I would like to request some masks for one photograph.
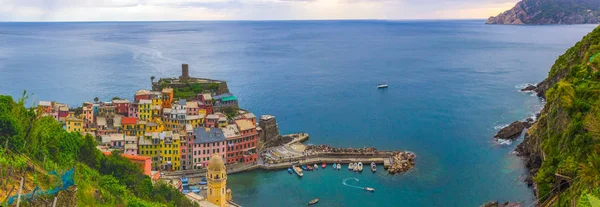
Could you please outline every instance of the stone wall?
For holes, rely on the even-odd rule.
[[[262,130],[262,134],[260,136],[261,139],[259,141],[263,143],[271,141],[275,139],[280,136],[277,123],[275,117],[270,115],[262,115],[259,122],[259,126]]]

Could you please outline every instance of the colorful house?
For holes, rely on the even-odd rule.
[[[139,120],[139,118],[136,123],[136,136],[144,136],[146,132],[146,128],[147,122],[143,120]]]
[[[152,100],[144,99],[143,99],[138,102],[138,119],[143,120],[147,120],[151,118],[152,118]]]
[[[123,133],[128,136],[136,136],[137,134],[137,129],[136,124],[138,119],[135,117],[123,117],[121,121],[121,122],[123,126]]]
[[[153,133],[147,133],[143,136],[139,136],[138,143],[138,151],[139,155],[150,157],[151,157],[152,163],[152,169],[157,170],[160,163],[159,151],[160,149],[160,138],[159,133],[155,132]]]
[[[115,113],[118,114],[125,116],[128,116],[129,112],[129,109],[130,101],[126,99],[122,100],[120,100],[116,99],[118,100],[113,100],[112,103],[113,104],[115,109]]]
[[[125,143],[124,145],[124,149],[123,153],[125,154],[134,155],[138,155],[138,140],[136,136],[124,136]]]
[[[214,114],[207,115],[205,121],[205,126],[211,128],[209,127],[213,127],[224,128],[228,123],[226,116],[223,114],[218,112]]]
[[[84,132],[83,127],[83,119],[79,118],[76,117],[74,113],[75,112],[70,112],[68,116],[65,118],[66,122],[66,130],[69,132]]]
[[[173,103],[174,97],[174,90],[171,88],[166,88],[162,90],[162,100],[163,98],[162,104],[162,108],[171,108]]]
[[[114,133],[116,134],[110,134],[110,147],[114,149],[124,149],[125,145],[124,134],[118,134]]]
[[[138,116],[138,103],[131,103],[130,105],[129,103],[128,112],[128,117],[133,117],[137,118]]]
[[[134,96],[134,102],[139,102],[141,100],[151,100],[155,94],[150,91],[146,90],[140,90],[136,92]]]
[[[164,170],[180,170],[180,139],[179,134],[166,131],[159,134],[160,138],[160,149],[159,154],[160,152],[161,163],[160,168]]]
[[[193,169],[192,155],[193,147],[194,128],[190,125],[189,124],[185,126],[185,130],[186,134],[185,136],[180,136],[180,140],[181,148],[180,152],[181,154],[181,168],[182,170]]]
[[[152,117],[160,117],[162,114],[162,101],[163,101],[161,96],[154,96],[152,100],[152,107],[151,105],[152,111]]]
[[[234,163],[239,162],[248,163],[255,162],[258,158],[256,148],[258,137],[258,133],[255,127],[251,121],[244,119],[240,120],[234,120],[235,124],[239,130],[240,136],[231,138],[227,140],[228,147],[227,152],[228,156],[227,157],[228,163]]]
[[[194,128],[193,150],[193,165],[194,169],[199,169],[207,166],[210,159],[213,155],[217,154],[221,157],[225,157],[226,153],[226,139],[224,134],[222,130],[217,128]]]

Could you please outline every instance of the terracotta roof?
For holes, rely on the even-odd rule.
[[[126,99],[122,100],[118,99],[114,100],[112,100],[113,103],[122,104],[126,103],[130,103],[130,101]]]
[[[151,93],[150,91],[146,90],[140,90],[135,93],[136,96],[141,95],[150,95]]]
[[[137,122],[137,118],[133,117],[123,117],[121,121],[123,125],[128,124],[136,124]]]

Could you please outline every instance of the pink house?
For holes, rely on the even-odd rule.
[[[190,102],[186,102],[186,112],[188,116],[194,116],[198,115],[199,111],[199,106],[197,101],[188,101]]]
[[[111,148],[122,149],[126,146],[125,145],[124,134],[110,134],[110,144]]]
[[[128,117],[136,117],[137,119],[138,115],[138,103],[132,103],[128,105]]]
[[[125,154],[132,155],[138,155],[138,150],[137,137],[133,136],[124,136],[125,143],[124,144],[124,149],[123,153]]]
[[[215,154],[219,155],[225,159],[226,151],[226,139],[221,129],[215,128],[196,128],[194,130],[193,149],[193,153],[191,153],[193,158],[193,169],[198,169],[207,166],[211,157]]]

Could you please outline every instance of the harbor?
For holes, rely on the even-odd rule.
[[[293,173],[297,174],[295,167],[300,168],[300,171],[307,171],[303,167],[309,166],[319,168],[327,168],[331,169],[332,164],[341,165],[340,168],[345,170],[349,165],[361,163],[367,171],[372,171],[377,168],[373,165],[383,166],[387,173],[392,174],[405,172],[411,169],[414,165],[415,154],[407,151],[400,151],[378,150],[372,147],[358,148],[337,148],[324,145],[309,145],[302,143],[309,139],[308,133],[297,133],[281,136],[288,137],[287,142],[281,142],[263,149],[256,163],[241,163],[228,165],[227,170],[227,174],[232,174],[261,169],[264,170],[283,170],[287,169]],[[200,179],[206,176],[206,169],[197,169],[193,170],[183,170],[168,172],[164,172],[160,179],[171,180],[177,180],[183,177],[194,179]],[[326,167],[323,167],[324,163]]]

